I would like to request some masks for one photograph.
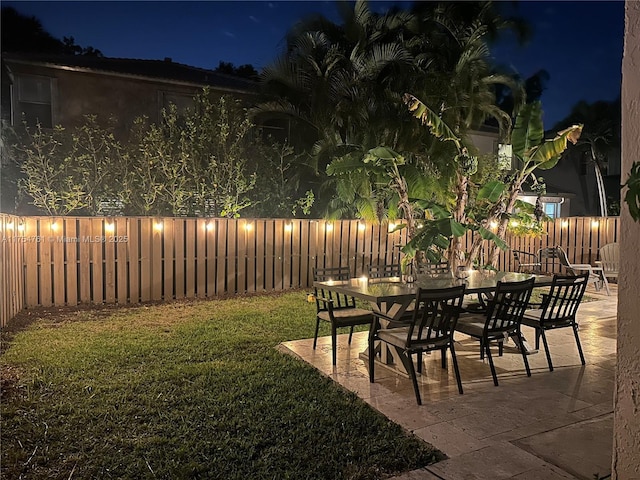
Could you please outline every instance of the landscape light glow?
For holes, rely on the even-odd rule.
[[[163,225],[162,221],[156,221],[158,222],[154,222],[154,226],[153,226],[156,231],[162,231],[163,229]]]
[[[244,227],[245,230],[247,231],[251,231],[253,228],[253,224],[251,223],[246,223]]]
[[[599,222],[598,220],[594,220],[591,222],[591,226],[594,228],[598,227],[599,226]]]
[[[214,228],[214,223],[212,222],[208,222],[205,227],[207,231],[212,231]]]
[[[360,231],[364,231],[366,227],[364,223],[358,223],[358,230]]]
[[[6,224],[6,229],[9,230],[13,230],[14,226],[14,223],[11,221]]]
[[[25,225],[21,223],[20,223],[17,228],[18,231],[20,232],[24,232],[25,228]]]
[[[394,223],[389,223],[388,227],[388,231],[390,232],[394,230],[396,228],[396,224]]]
[[[56,222],[52,222],[50,227],[53,232],[54,230],[54,232],[58,230],[58,224]]]
[[[567,220],[565,220],[561,222],[561,226],[564,228],[568,227],[569,223]]]
[[[491,222],[490,223],[490,228],[494,229],[497,228],[498,225],[497,222],[493,221]]]
[[[293,226],[291,223],[286,223],[284,227],[285,232],[292,232]]]
[[[112,222],[108,222],[106,223],[105,224],[105,231],[111,233],[115,231],[115,224]]]
[[[325,226],[326,231],[332,231],[333,229],[333,224],[327,223]]]

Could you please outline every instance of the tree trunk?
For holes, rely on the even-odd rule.
[[[468,199],[468,176],[458,173],[456,187],[456,206],[453,217],[457,222],[465,224],[466,220],[466,207]],[[459,266],[466,265],[462,239],[458,237],[453,237],[451,241],[447,257],[451,269],[454,273]]]

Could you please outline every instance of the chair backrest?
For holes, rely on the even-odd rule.
[[[554,275],[553,282],[548,294],[544,296],[542,311],[540,319],[542,323],[550,323],[563,322],[574,319],[583,296],[589,279],[589,272],[573,276]]]
[[[407,335],[407,347],[431,344],[447,337],[452,340],[452,336],[456,326],[461,309],[466,286],[464,285],[443,289],[425,289],[419,288],[416,295],[413,319]]]
[[[450,264],[446,261],[436,262],[438,263],[429,262],[421,263],[417,265],[416,272],[418,274],[443,274],[450,273]]]
[[[551,272],[554,270],[556,259],[560,258],[559,257],[558,247],[546,247],[538,250],[537,255],[537,260],[540,264],[540,270],[544,272]]]
[[[401,277],[402,273],[401,264],[384,264],[382,265],[370,265],[368,270],[369,278],[382,278]]]
[[[561,265],[566,268],[569,273],[575,276],[576,272],[573,268],[571,264],[565,251],[560,247],[556,247],[558,255],[558,259],[559,259]]]
[[[325,289],[314,286],[314,291],[316,299],[317,312],[328,310],[326,303],[320,301],[317,297],[327,298],[333,301],[333,309],[347,308],[351,308],[355,307],[355,299],[347,295],[334,293],[330,290]],[[346,266],[342,267],[313,268],[313,274],[314,282],[320,282],[332,280],[335,281],[345,281],[351,278],[350,268]]]
[[[617,275],[619,268],[620,261],[619,254],[619,243],[610,243],[603,246],[599,249],[600,263],[602,267],[605,274],[611,275],[613,274]]]
[[[487,310],[487,316],[485,326],[485,333],[490,333],[511,332],[519,328],[524,313],[527,308],[534,284],[534,277],[527,280],[519,282],[498,282],[494,296],[489,303]]]

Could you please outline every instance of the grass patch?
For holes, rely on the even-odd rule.
[[[307,303],[302,291],[285,294],[147,306],[58,312],[54,314],[24,312],[19,316],[37,317],[25,329],[5,336],[1,366],[3,372],[2,425],[2,467],[5,478],[73,478],[342,479],[375,479],[423,466],[443,458],[440,452],[411,435],[305,363],[274,350],[281,341],[312,337],[316,305]],[[322,335],[330,334],[325,325]]]

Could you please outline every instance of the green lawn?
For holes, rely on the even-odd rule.
[[[299,291],[275,295],[121,308],[86,309],[62,312],[24,312],[15,320],[29,324],[15,333],[3,331],[2,378],[2,478],[61,479],[125,478],[308,479],[374,479],[423,466],[444,457],[441,453],[412,436],[306,364],[273,348],[281,341],[313,336],[315,305],[306,302],[305,293]]]

